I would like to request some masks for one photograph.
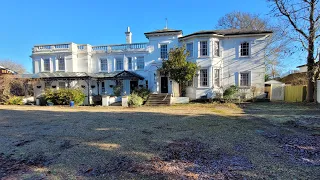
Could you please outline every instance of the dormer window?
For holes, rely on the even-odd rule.
[[[240,49],[240,56],[243,57],[248,57],[249,55],[250,49],[249,48],[250,46],[248,42],[243,42],[242,44],[241,42]]]

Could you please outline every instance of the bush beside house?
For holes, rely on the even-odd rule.
[[[77,105],[79,105],[83,104],[85,98],[85,94],[83,93],[81,89],[61,89],[57,90],[47,89],[44,96],[46,101],[48,102],[52,102],[55,105],[69,105],[70,101],[75,101],[73,102]]]

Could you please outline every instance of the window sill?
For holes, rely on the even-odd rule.
[[[208,86],[201,86],[196,88],[200,89],[208,89],[210,87]]]
[[[206,58],[209,58],[211,56],[198,56],[198,58],[204,58],[202,59]]]
[[[239,56],[239,58],[250,58],[252,56]]]
[[[250,89],[252,87],[250,86],[239,86],[239,89]]]

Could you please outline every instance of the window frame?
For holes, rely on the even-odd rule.
[[[65,58],[59,58],[58,61],[58,71],[65,71]],[[63,62],[63,69],[61,69],[61,62]]]
[[[51,67],[50,58],[45,58],[47,59],[43,59],[43,71],[46,72],[50,72],[51,71]],[[45,68],[48,67],[48,69]]]
[[[66,89],[67,87],[66,82],[62,81],[59,81],[58,84],[59,89]],[[61,86],[62,82],[64,84],[62,88]]]
[[[133,63],[132,59],[134,58],[130,57],[127,57],[127,60],[128,70],[133,70]],[[130,62],[129,60],[130,58]]]
[[[100,71],[105,72],[109,71],[108,70],[108,59],[106,58],[100,58]],[[102,68],[104,67],[107,69]],[[103,62],[104,61],[106,62]]]
[[[160,58],[163,59],[168,59],[168,44],[160,44]],[[164,45],[166,48],[163,48]]]
[[[115,58],[116,64],[116,71],[122,71],[123,69],[123,59],[119,58]],[[121,64],[121,68],[119,68],[117,67]],[[119,63],[120,61],[121,63]]]
[[[137,70],[144,70],[145,66],[145,63],[144,56],[141,56],[137,57],[136,61],[137,59]],[[143,67],[140,67],[141,64],[143,64]],[[138,62],[140,61],[139,60],[144,62],[142,63],[143,62]]]
[[[193,42],[190,42],[186,43],[186,51],[190,53],[189,54],[187,58],[192,58],[194,55],[194,43]],[[191,50],[192,51],[188,50],[188,45],[192,45],[190,47],[193,49]]]
[[[214,86],[217,87],[221,87],[221,69],[214,69]]]
[[[199,50],[200,54],[198,55],[201,57],[208,57],[208,41],[206,40],[202,40],[204,41],[199,41],[199,47],[200,45]],[[207,44],[206,45],[206,48],[203,48],[202,42],[203,43]],[[204,56],[203,52],[207,52],[206,53]]]
[[[52,87],[52,82],[50,81],[45,81],[44,84],[44,89],[51,89]]]
[[[250,80],[250,72],[240,72],[239,75],[239,86],[242,87],[249,87],[251,83]],[[243,78],[242,80],[243,76],[241,75],[246,75],[247,77],[245,78],[248,78],[244,81],[246,81],[246,84],[243,84]]]
[[[215,57],[221,57],[220,46],[220,41],[216,40],[217,41],[214,41],[213,45],[214,43],[213,48],[213,52]]]
[[[240,44],[239,56],[242,57],[250,57],[251,51],[251,46],[249,42],[247,41],[245,41]],[[247,54],[248,55],[243,55],[243,50],[246,50]],[[245,44],[247,44],[247,46],[245,47],[242,46]],[[243,49],[246,48],[248,49]]]
[[[106,92],[105,82],[103,80],[101,83],[101,92],[104,93]]]
[[[208,69],[200,69],[199,73],[201,74],[199,76],[200,80],[199,78],[200,87],[209,87],[209,80],[208,73],[209,73]],[[206,71],[206,73],[204,74],[201,72]]]

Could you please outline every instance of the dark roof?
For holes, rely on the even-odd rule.
[[[139,79],[142,80],[145,78],[136,73],[131,71],[123,71],[114,76],[116,78],[125,79],[134,77]]]
[[[154,34],[169,33],[182,33],[182,30],[167,29],[159,29],[161,30],[157,30],[150,32],[143,33],[147,36],[148,35]]]
[[[259,34],[268,34],[273,33],[273,31],[265,30],[255,30],[237,29],[226,29],[222,30],[205,30],[196,32],[179,38],[180,39],[181,39],[192,36],[197,35],[209,35],[213,34],[225,36],[238,35],[242,35]]]
[[[88,74],[84,72],[54,72],[50,73],[38,73],[39,78],[50,78],[61,77],[65,78],[70,77],[88,77]]]
[[[118,72],[114,72],[110,73],[104,72],[100,72],[98,73],[90,73],[89,76],[95,78],[112,78],[116,75],[120,73]]]
[[[34,74],[23,74],[17,75],[17,78],[36,79],[80,79],[89,78],[108,79],[113,79],[117,78],[122,79],[132,78],[134,77],[142,80],[145,78],[134,72],[126,71],[122,71],[120,72],[113,72],[109,73],[103,72],[95,73],[75,72],[54,72],[50,73],[45,72]]]
[[[306,64],[302,65],[295,67],[298,68],[303,67],[308,65]]]

